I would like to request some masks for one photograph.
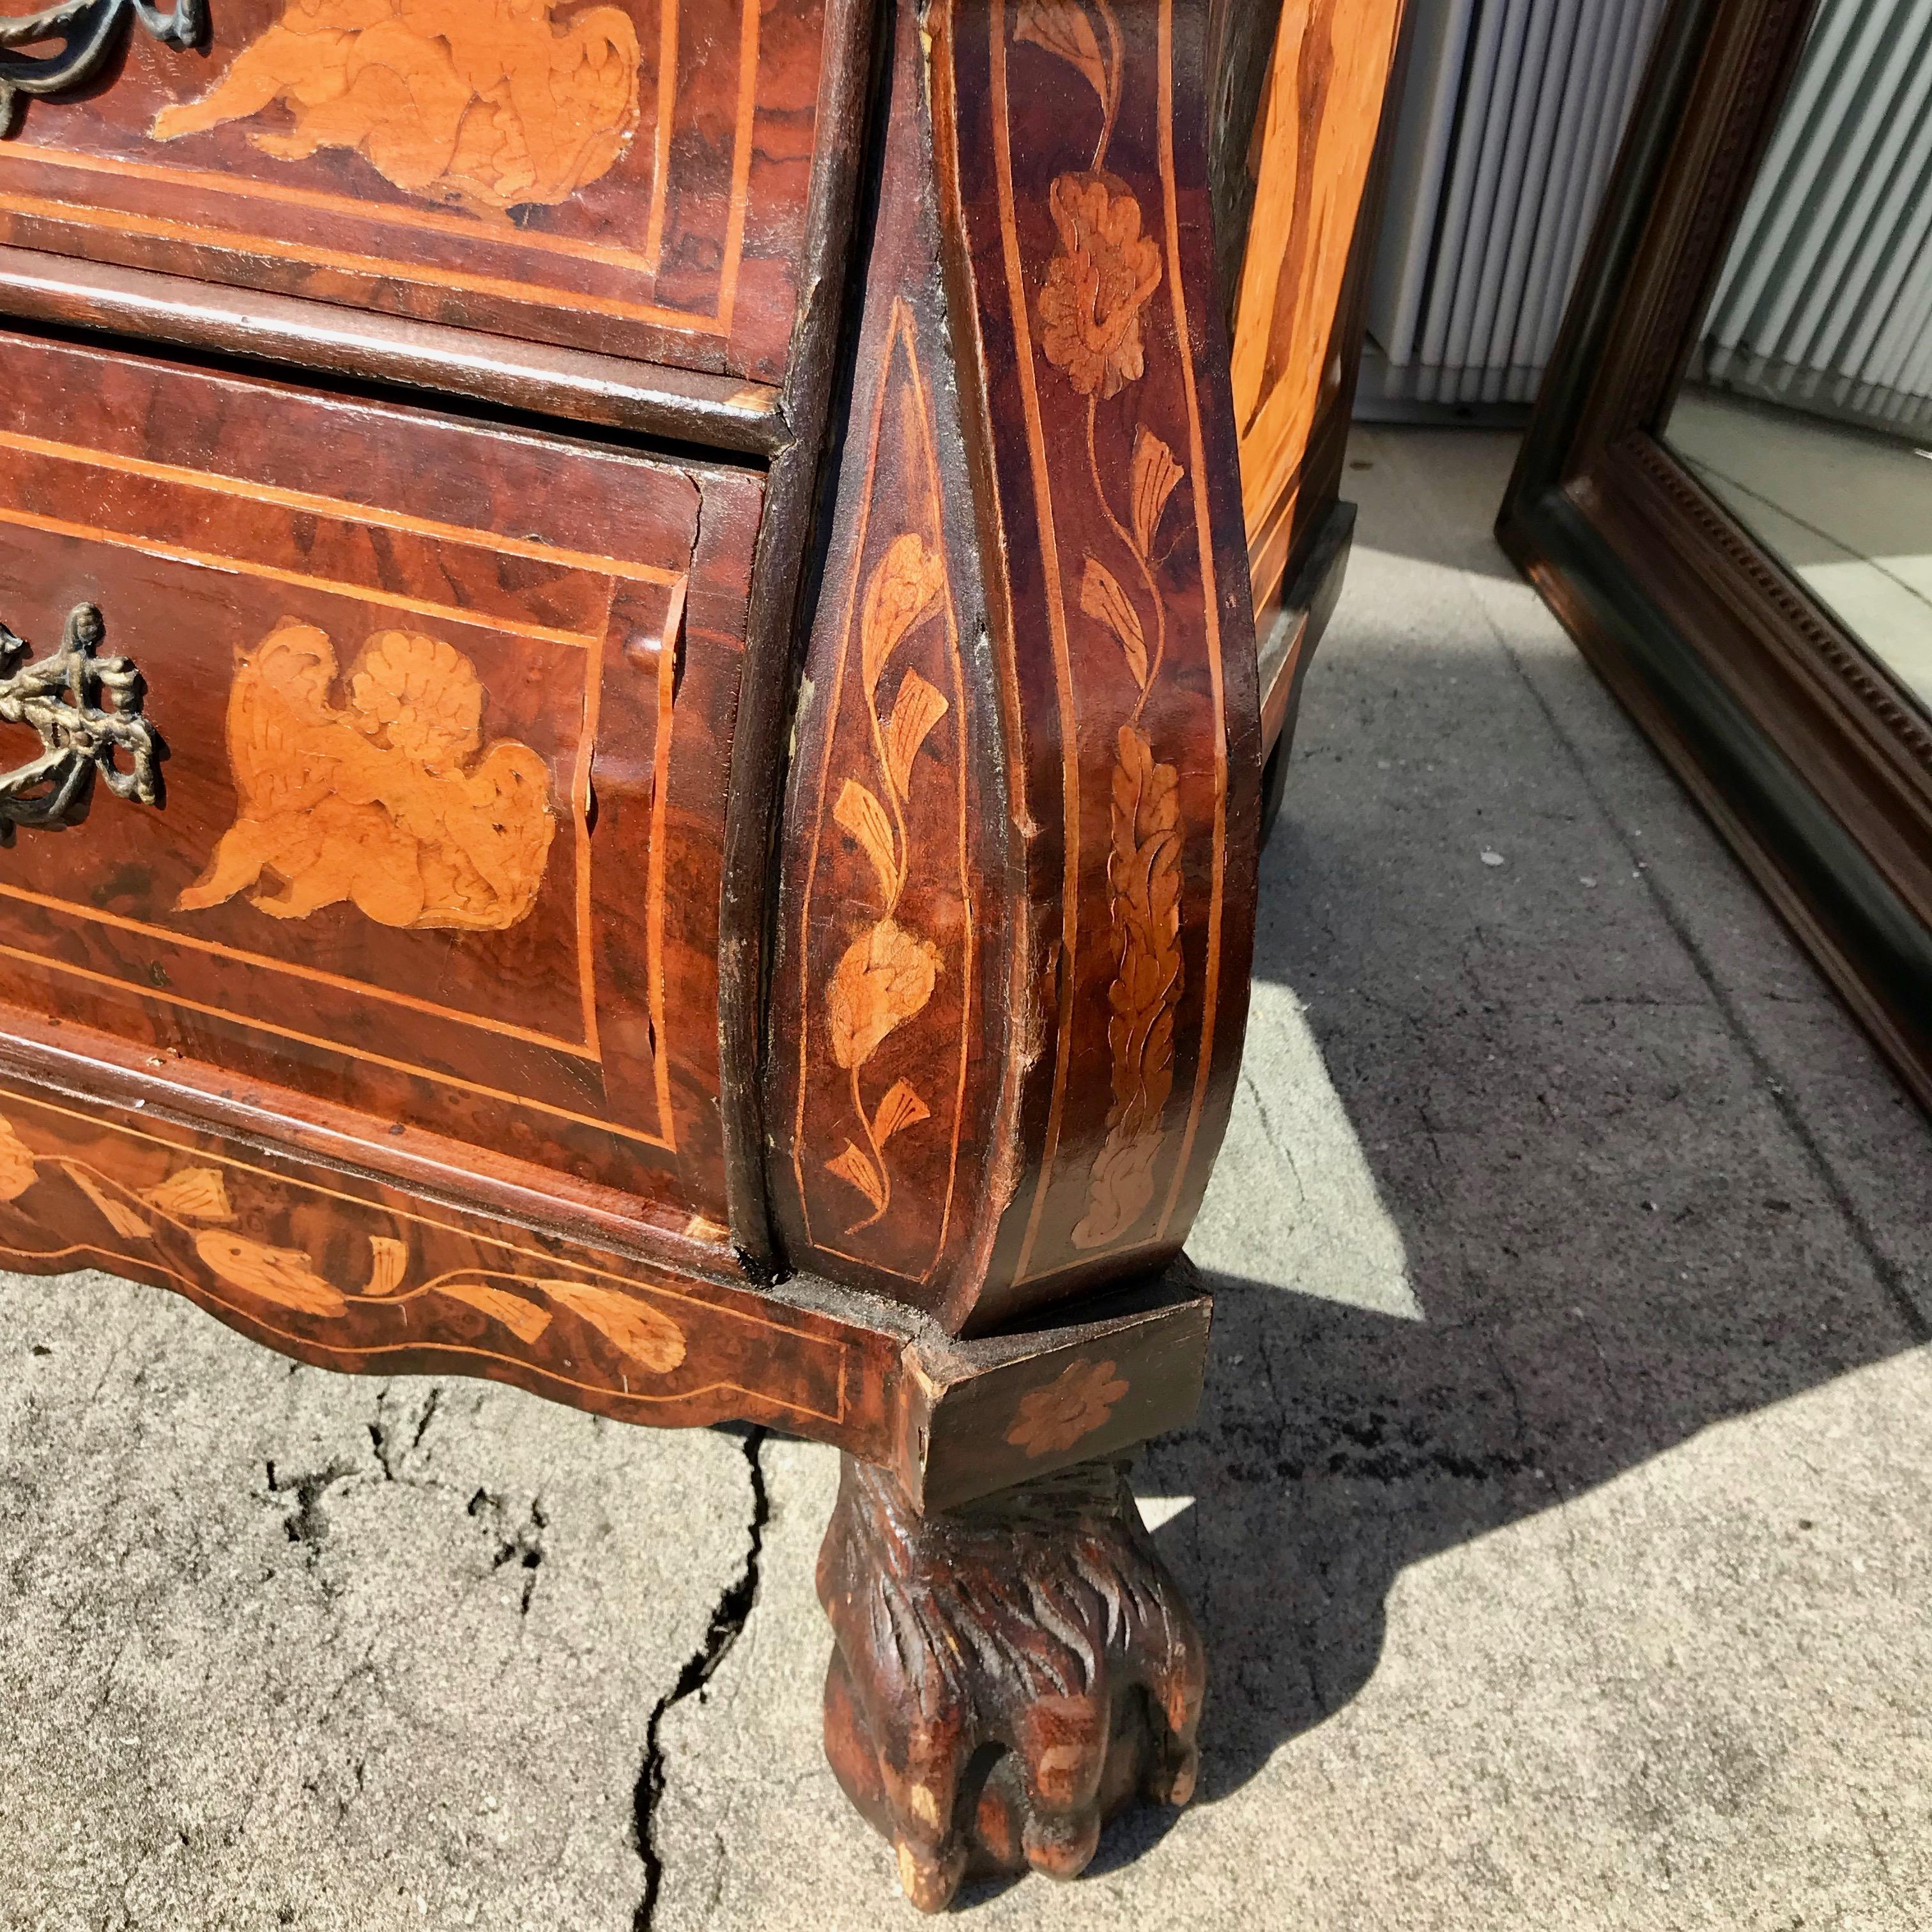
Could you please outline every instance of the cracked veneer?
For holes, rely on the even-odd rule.
[[[760,1586],[764,1537],[770,1518],[770,1497],[761,1456],[770,1431],[754,1427],[742,1438],[751,1490],[752,1508],[745,1562],[737,1577],[728,1586],[716,1604],[700,1646],[686,1662],[672,1690],[655,1705],[646,1726],[645,1752],[634,1796],[636,1845],[645,1870],[645,1892],[634,1914],[632,1932],[650,1932],[662,1883],[664,1862],[656,1844],[656,1815],[665,1790],[666,1770],[661,1733],[663,1720],[671,1708],[704,1690],[729,1653],[755,1607]]]

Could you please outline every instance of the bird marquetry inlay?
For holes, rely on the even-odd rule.
[[[640,48],[635,25],[626,10],[602,4],[556,22],[559,0],[289,0],[283,19],[242,50],[206,97],[163,110],[152,129],[155,139],[169,142],[283,108],[287,124],[250,134],[256,147],[278,159],[300,161],[330,148],[354,150],[404,192],[500,220],[514,206],[561,203],[613,168],[640,122]]]
[[[241,811],[202,877],[178,898],[181,911],[215,907],[244,892],[257,909],[281,920],[299,919],[346,900],[376,922],[393,928],[504,931],[529,915],[542,885],[555,828],[549,768],[533,749],[512,740],[481,748],[484,691],[472,664],[447,643],[416,633],[387,630],[370,638],[347,676],[346,705],[334,702],[338,664],[331,640],[319,628],[289,620],[240,660],[230,693],[226,736]]]

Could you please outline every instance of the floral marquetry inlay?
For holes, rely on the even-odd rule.
[[[872,1210],[847,1230],[855,1234],[884,1216],[891,1205],[892,1177],[886,1147],[897,1132],[930,1118],[930,1108],[909,1082],[897,1081],[873,1110],[868,1107],[862,1077],[864,1067],[893,1030],[922,1012],[931,1000],[944,962],[938,947],[896,920],[911,858],[907,817],[918,752],[949,708],[946,699],[915,668],[900,677],[890,712],[883,717],[880,685],[901,642],[936,614],[946,586],[943,560],[915,533],[898,537],[870,575],[864,599],[860,650],[861,685],[870,718],[874,758],[886,803],[858,778],[844,779],[834,810],[837,824],[863,850],[875,870],[883,901],[882,915],[847,946],[826,990],[826,1009],[834,1058],[851,1076],[853,1108],[866,1145],[851,1141],[826,1165],[866,1197]]]
[[[629,14],[614,5],[596,6],[556,19],[560,0],[289,0],[283,19],[238,54],[220,80],[202,100],[164,109],[152,126],[156,140],[170,142],[280,109],[283,115],[250,134],[256,147],[279,160],[301,160],[329,148],[352,149],[404,191],[500,220],[514,206],[560,203],[610,171],[640,123],[638,34]]]
[[[1162,272],[1159,248],[1142,234],[1142,213],[1136,197],[1095,176],[1063,175],[1052,186],[1049,204],[1061,246],[1052,261],[1040,300],[1042,348],[1049,361],[1064,370],[1079,394],[1110,399],[1144,375],[1145,367],[1140,315],[1159,286]]]
[[[349,674],[345,704],[334,703],[338,666],[332,640],[317,628],[286,620],[238,663],[230,699],[226,735],[241,811],[202,878],[180,896],[178,909],[188,912],[220,904],[244,892],[258,909],[280,920],[298,920],[346,899],[376,922],[395,928],[504,931],[529,915],[541,886],[555,829],[549,770],[534,750],[512,740],[482,747],[484,691],[472,664],[449,644],[422,634],[392,630],[371,637]]]
[[[818,772],[818,838],[806,899],[799,1139],[817,1174],[798,1161],[801,1191],[856,1256],[908,1274],[898,1256],[944,1244],[958,1120],[963,1024],[971,980],[971,916],[964,874],[964,801],[956,622],[940,522],[938,470],[912,310],[898,300],[890,314],[872,409],[863,508],[858,518],[837,663],[823,693],[829,714]]]
[[[1130,1384],[1119,1378],[1114,1360],[1093,1362],[1077,1360],[1067,1366],[1052,1384],[1023,1396],[1006,1440],[1032,1460],[1070,1450],[1106,1426],[1120,1400],[1130,1392]]]
[[[1180,862],[1183,839],[1177,767],[1159,759],[1142,718],[1166,656],[1168,614],[1159,576],[1161,529],[1170,499],[1186,473],[1167,442],[1137,422],[1126,476],[1108,473],[1099,452],[1098,409],[1140,382],[1147,372],[1142,314],[1162,282],[1161,250],[1144,228],[1138,200],[1102,171],[1120,100],[1121,44],[1112,7],[1097,0],[1108,52],[1080,0],[1053,0],[1021,8],[1015,33],[1076,65],[1094,86],[1106,116],[1091,170],[1056,178],[1048,196],[1058,243],[1039,295],[1041,352],[1084,400],[1087,465],[1095,502],[1114,542],[1112,561],[1090,550],[1082,559],[1077,606],[1118,642],[1134,694],[1116,732],[1107,883],[1115,974],[1108,994],[1112,1098],[1106,1139],[1090,1170],[1087,1211],[1072,1234],[1077,1248],[1097,1250],[1130,1235],[1154,1202],[1166,1106],[1174,1086],[1174,1016],[1184,989]]]
[[[266,1310],[336,1323],[374,1306],[399,1311],[406,1324],[409,1306],[434,1296],[476,1311],[528,1347],[544,1336],[560,1308],[600,1335],[643,1380],[670,1376],[685,1362],[687,1344],[683,1329],[658,1306],[640,1296],[576,1280],[478,1268],[444,1270],[412,1286],[410,1243],[386,1234],[366,1235],[367,1270],[356,1279],[335,1277],[314,1253],[242,1232],[225,1177],[219,1167],[178,1166],[156,1184],[142,1188],[99,1163],[35,1150],[5,1117],[0,1116],[0,1202],[15,1202],[57,1176],[70,1184],[118,1243],[145,1246],[166,1273],[172,1259],[191,1257],[208,1279]],[[140,1251],[133,1245],[104,1252]]]

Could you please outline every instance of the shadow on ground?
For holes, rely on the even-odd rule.
[[[1328,1132],[1354,1145],[1406,1254],[1406,1288],[1421,1318],[1336,1304],[1319,1279],[1220,1276],[1208,1399],[1196,1430],[1150,1451],[1142,1490],[1198,1498],[1156,1537],[1201,1611],[1216,1670],[1203,1797],[1223,1797],[1357,1696],[1378,1666],[1388,1594],[1405,1568],[1604,1484],[1724,1420],[1759,1411],[1928,1340],[1928,1325],[1825,1152],[1780,1059],[1836,1055],[1881,1112],[1902,1106],[1886,1078],[1709,835],[1657,771],[1641,775],[1646,830],[1580,782],[1558,714],[1507,655],[1430,656],[1358,634],[1326,697],[1319,756],[1298,766],[1286,818],[1266,857],[1248,1076],[1293,1214],[1318,1213],[1336,1141],[1291,1143],[1265,1120],[1269,1099],[1317,1064],[1336,1099]],[[1112,1834],[1098,1869],[1130,1861],[1172,1822],[1144,1814]],[[1394,706],[1408,716],[1414,760],[1372,757],[1396,744],[1381,714]],[[1468,783],[1488,735],[1492,789]],[[1436,783],[1437,768],[1461,770],[1460,798]],[[1604,709],[1592,688],[1558,700]]]
[[[1354,445],[1361,533],[1332,634],[1311,676],[1282,826],[1263,863],[1253,1005],[1234,1116],[1190,1252],[1215,1280],[1217,1320],[1205,1402],[1194,1428],[1150,1445],[1136,1478],[1162,1550],[1199,1612],[1211,1658],[1201,1802],[1188,1814],[1137,1810],[1108,1832],[1085,1885],[980,1888],[961,1901],[987,1926],[1532,1926],[1911,1928],[1924,1820],[1924,1378],[1910,1360],[1932,1312],[1931,1135],[1718,841],[1497,550],[1486,528],[1510,458],[1507,439],[1367,434]],[[680,1825],[690,1924],[766,1924],[764,1874],[859,1870],[792,1826],[762,1824],[754,1859],[722,1795]],[[804,1606],[784,1656],[711,1718],[714,1740],[736,1734],[823,1639]]]

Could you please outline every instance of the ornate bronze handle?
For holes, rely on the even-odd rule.
[[[0,19],[0,49],[12,49],[55,39],[63,43],[60,52],[34,57],[0,52],[0,137],[14,132],[19,95],[51,96],[83,86],[94,76],[123,38],[131,20],[136,20],[165,44],[183,50],[199,44],[207,32],[208,0],[177,0],[166,14],[147,0],[62,0],[28,17]]]
[[[58,651],[40,662],[31,663],[31,646],[0,622],[0,722],[28,724],[38,732],[44,747],[41,756],[0,776],[0,847],[14,844],[17,827],[65,830],[85,820],[97,776],[118,796],[157,807],[162,802],[159,762],[165,752],[158,735],[142,713],[145,683],[130,659],[95,656],[106,629],[99,609],[83,603],[70,613]],[[117,754],[125,753],[129,763],[125,770],[116,764]]]

